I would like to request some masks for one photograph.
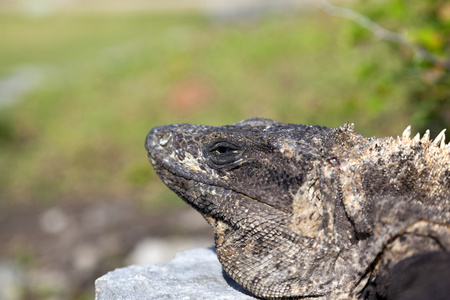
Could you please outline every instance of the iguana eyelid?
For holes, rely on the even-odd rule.
[[[212,163],[212,167],[221,167],[229,165],[234,163],[239,160],[241,152],[241,147],[226,141],[219,141],[206,148],[205,155],[210,162]]]
[[[236,153],[241,149],[240,147],[228,142],[224,141],[222,141],[215,143],[212,147],[211,146],[209,151],[210,153],[223,154],[227,154]]]

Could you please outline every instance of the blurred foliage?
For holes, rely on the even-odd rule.
[[[143,145],[146,134],[153,126],[184,122],[221,125],[256,116],[267,117],[286,122],[340,126],[346,121],[355,122],[357,130],[366,135],[397,135],[410,123],[416,131],[428,126],[435,133],[449,123],[448,70],[421,59],[410,49],[377,39],[367,30],[350,21],[315,12],[306,14],[270,15],[257,20],[226,23],[196,15],[183,14],[95,15],[56,15],[38,19],[28,19],[18,15],[1,15],[0,20],[0,76],[6,78],[19,67],[33,65],[46,71],[40,87],[28,93],[20,102],[0,108],[0,203],[52,202],[63,199],[131,198],[146,202],[151,208],[182,203],[158,182],[147,160]],[[415,5],[405,1],[363,1],[354,3],[353,9],[360,11],[389,29],[402,32],[425,49],[442,56],[448,55],[449,20],[448,3],[435,1],[423,2],[413,0]]]
[[[436,135],[441,129],[450,127],[450,5],[449,1],[435,0],[426,1],[414,0],[410,1],[402,0],[394,0],[392,1],[362,1],[356,3],[356,10],[389,30],[403,34],[407,38],[408,45],[401,45],[390,43],[392,50],[391,54],[403,65],[388,83],[393,84],[400,82],[405,82],[409,83],[407,96],[409,108],[412,112],[412,121],[416,129],[422,132],[429,128]],[[373,43],[373,34],[356,23],[351,23],[349,30],[351,38],[355,47],[362,43]],[[375,67],[369,65],[363,76],[376,77],[380,74]],[[378,60],[372,64],[379,64]]]

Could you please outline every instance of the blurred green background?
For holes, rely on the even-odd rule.
[[[10,266],[13,289],[11,299],[89,299],[93,297],[93,280],[107,271],[126,264],[123,260],[140,238],[150,235],[178,234],[183,231],[163,222],[172,211],[185,210],[186,206],[159,181],[147,160],[144,144],[145,135],[154,126],[173,123],[229,124],[250,117],[267,117],[283,122],[313,124],[336,127],[348,121],[355,123],[356,130],[366,136],[398,136],[407,125],[412,124],[414,133],[429,128],[434,136],[443,128],[450,128],[450,4],[445,1],[341,1],[336,4],[358,11],[387,29],[403,34],[414,48],[379,39],[372,32],[352,21],[327,14],[309,2],[286,1],[284,5],[270,5],[267,1],[210,6],[200,1],[176,1],[158,6],[135,1],[115,6],[100,1],[60,4],[56,1],[0,1],[0,242],[0,261]],[[105,235],[105,229],[112,235],[122,232],[123,236],[117,243],[98,250],[97,262],[86,271],[73,275],[73,256],[55,259],[55,254],[82,244],[89,250]],[[123,223],[92,230],[98,217],[82,217],[99,207],[111,207],[116,205],[141,217],[121,218]],[[66,283],[57,285],[35,279],[30,273],[57,270],[65,276]],[[61,240],[74,223],[86,229],[61,246]],[[121,227],[131,228],[140,224],[139,234],[121,231]],[[102,212],[106,219],[113,218],[114,214]],[[430,59],[419,54],[426,53],[438,58]],[[82,262],[85,254],[82,250],[78,255]]]

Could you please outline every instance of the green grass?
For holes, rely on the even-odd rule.
[[[146,134],[153,126],[172,123],[188,122],[215,125],[231,123],[248,117],[263,116],[286,122],[340,126],[346,121],[355,122],[357,130],[367,135],[398,134],[407,125],[410,113],[405,104],[409,82],[395,82],[395,75],[401,66],[387,43],[374,40],[364,44],[353,43],[348,21],[317,14],[290,16],[269,16],[258,21],[221,24],[196,15],[81,15],[28,19],[11,15],[0,16],[0,74],[5,76],[16,67],[29,64],[43,66],[48,70],[45,82],[14,106],[0,108],[0,201],[15,202],[46,202],[64,199],[123,197],[146,201],[151,208],[179,202],[159,183],[147,160],[143,145]]]

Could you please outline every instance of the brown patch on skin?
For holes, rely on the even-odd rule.
[[[226,231],[228,227],[226,224],[220,221],[216,222],[211,218],[212,222],[214,222],[212,226],[214,228],[215,232],[215,238],[216,236],[215,243],[217,248],[219,248],[224,244],[226,235]]]
[[[293,197],[293,213],[289,229],[296,233],[309,237],[314,237],[318,234],[318,230],[322,220],[322,213],[323,209],[321,195],[316,176],[305,183]]]
[[[212,216],[207,216],[203,215],[208,224],[213,228],[215,228],[215,222],[214,218],[210,217]]]

